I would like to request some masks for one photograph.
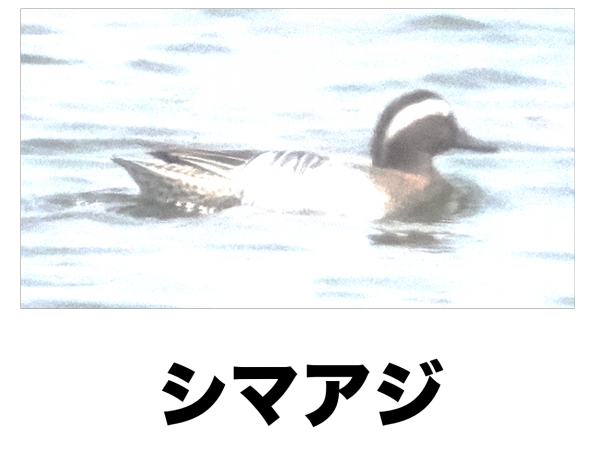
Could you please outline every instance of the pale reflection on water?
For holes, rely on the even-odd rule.
[[[22,12],[21,300],[24,307],[96,308],[106,307],[574,307],[573,12],[551,10],[403,11],[387,12],[371,10],[209,11],[97,10],[26,10]],[[475,136],[498,142],[502,151],[496,155],[452,153],[437,160],[437,166],[462,196],[462,208],[455,216],[430,211],[406,221],[369,221],[319,215],[278,214],[252,208],[236,208],[205,215],[199,210],[144,202],[128,175],[109,160],[116,156],[140,156],[146,151],[174,145],[243,149],[308,150],[330,156],[345,154],[366,157],[374,121],[387,102],[406,91],[418,88],[435,90],[450,102],[460,123]]]

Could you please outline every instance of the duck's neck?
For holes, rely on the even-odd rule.
[[[427,199],[442,189],[445,181],[432,165],[422,172],[410,173],[401,170],[373,167],[371,169],[371,179],[378,190],[385,196],[386,202],[386,206],[388,210],[397,209],[414,204]]]
[[[384,168],[372,167],[371,172],[371,176],[372,180],[379,189],[386,192],[390,196],[398,194],[409,193],[416,191],[422,191],[430,185],[438,174],[434,169],[424,173],[412,173],[394,169]]]
[[[390,154],[386,151],[383,157],[377,158],[373,156],[373,167],[388,170],[395,170],[404,173],[424,176],[436,174],[433,162],[433,156],[428,153],[420,151],[404,150],[400,150]]]
[[[427,154],[419,154],[419,156],[412,160],[407,162],[402,162],[398,163],[395,169],[402,172],[410,174],[414,174],[424,176],[431,176],[437,173],[433,161],[433,157]]]

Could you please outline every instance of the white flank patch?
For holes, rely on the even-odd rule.
[[[430,99],[410,105],[401,110],[392,120],[386,130],[386,140],[392,137],[415,122],[426,117],[436,115],[448,116],[451,113],[449,105],[445,101],[437,99]]]

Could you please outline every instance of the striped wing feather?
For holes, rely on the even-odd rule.
[[[190,150],[188,151],[163,151],[149,152],[150,155],[167,163],[189,166],[227,179],[231,179],[231,173],[245,166],[254,161],[267,167],[278,167],[301,174],[309,169],[316,168],[326,162],[328,158],[313,153],[300,151],[291,151],[267,152],[248,150],[215,151],[203,150]]]
[[[227,151],[190,150],[192,151],[161,151],[149,152],[149,155],[162,160],[167,163],[188,166],[229,179],[231,172],[244,166],[258,156],[262,152],[247,150]]]

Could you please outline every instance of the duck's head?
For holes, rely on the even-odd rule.
[[[395,169],[409,173],[425,173],[432,170],[432,158],[451,149],[461,149],[491,153],[497,152],[498,148],[494,145],[474,138],[459,126],[448,104],[438,94],[424,90],[418,90],[403,95],[390,103],[380,116],[374,131],[371,147],[371,153],[374,167]]]

